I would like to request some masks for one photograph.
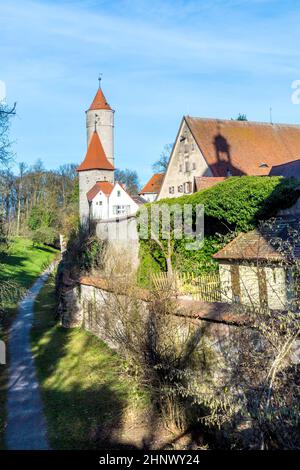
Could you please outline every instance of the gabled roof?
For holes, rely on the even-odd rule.
[[[86,155],[84,160],[77,169],[78,172],[81,171],[96,169],[109,170],[114,170],[113,165],[109,162],[107,158],[99,137],[97,131],[94,132],[90,141]]]
[[[158,174],[154,174],[140,192],[140,194],[149,193],[155,193],[155,194],[159,192],[162,185],[163,179],[165,174],[163,173],[156,173]]]
[[[97,110],[104,109],[111,110],[111,108],[109,104],[108,104],[104,95],[101,88],[99,87],[95,96],[89,108],[89,110]]]
[[[111,193],[114,187],[114,185],[113,184],[109,182],[104,181],[102,182],[97,182],[87,193],[87,198],[89,202],[91,202],[97,194],[101,191],[108,197]]]
[[[213,256],[217,260],[230,260],[279,261],[292,257],[292,259],[300,259],[300,246],[299,241],[295,234],[299,233],[300,223],[296,218],[290,217],[279,217],[271,222],[263,224],[260,228],[251,231],[247,233],[241,233]]]
[[[268,175],[274,166],[285,164],[300,159],[300,126],[285,124],[273,124],[245,121],[195,118],[186,115],[185,120],[195,140],[214,176],[227,176],[229,171],[231,175]]]
[[[195,191],[199,191],[205,189],[207,189],[225,180],[227,178],[225,177],[195,177]]]

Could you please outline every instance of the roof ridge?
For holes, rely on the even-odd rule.
[[[264,126],[264,125],[272,127],[277,126],[295,127],[300,128],[300,124],[284,123],[273,123],[262,121],[251,121],[249,120],[245,121],[233,119],[214,118],[208,117],[204,117],[185,115],[184,118],[187,119],[193,119],[201,121],[223,122],[234,123],[237,125],[247,125],[251,124],[260,125]]]

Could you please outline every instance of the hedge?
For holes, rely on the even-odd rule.
[[[300,195],[300,185],[298,180],[294,178],[247,176],[231,177],[211,188],[177,198],[166,199],[146,205],[150,217],[151,206],[165,204],[170,205],[177,204],[181,206],[185,204],[192,204],[194,210],[197,204],[203,204],[205,216],[205,239],[203,249],[196,251],[185,250],[187,239],[173,240],[173,251],[172,260],[174,267],[180,271],[192,271],[198,273],[217,268],[216,264],[212,259],[212,255],[225,245],[232,236],[242,231],[246,232],[256,227],[260,220],[269,218],[276,215],[277,211],[292,206]],[[150,271],[166,270],[165,258],[158,244],[150,238],[146,240],[140,240],[140,280],[143,285],[148,283]]]

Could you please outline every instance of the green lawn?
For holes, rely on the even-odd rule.
[[[4,281],[11,281],[15,283],[16,287],[20,287],[20,290],[24,290],[30,287],[41,272],[43,271],[44,267],[52,261],[58,253],[58,251],[49,247],[39,246],[33,247],[31,240],[21,237],[11,240],[9,251],[0,257],[0,283]],[[19,292],[18,289],[14,289],[11,296],[12,302],[5,304],[0,313],[0,338],[7,342],[7,336],[8,330],[16,312]],[[7,364],[5,365],[0,365],[0,448],[4,448],[5,410],[7,374]]]
[[[1,256],[0,259],[0,282],[3,280],[15,280],[22,288],[29,288],[39,274],[40,274],[44,267],[52,261],[58,252],[58,251],[53,248],[44,246],[33,246],[31,240],[21,237],[19,237],[12,240],[8,253]]]
[[[145,395],[138,391],[134,381],[125,375],[124,368],[117,354],[113,353],[104,343],[94,336],[79,328],[67,329],[60,326],[54,319],[55,304],[54,281],[50,279],[38,296],[35,307],[35,320],[32,332],[32,343],[42,395],[47,422],[50,444],[53,449],[90,449],[99,448],[105,441],[105,447],[116,445],[115,435],[122,427],[129,407],[142,410],[146,405],[147,400]]]

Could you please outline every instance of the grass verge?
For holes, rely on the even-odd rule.
[[[11,239],[11,244],[8,252],[0,255],[0,283],[4,281],[13,281],[17,287],[23,290],[29,288],[47,264],[53,260],[59,251],[52,248],[43,246],[33,246],[31,240],[21,237]],[[4,304],[0,311],[0,339],[7,344],[9,328],[15,316],[17,309],[17,303],[19,299],[19,292],[17,288],[11,295],[11,301]],[[4,434],[6,423],[6,392],[8,364],[4,365],[0,365],[0,449],[5,448],[4,439]]]
[[[56,449],[92,449],[104,447],[120,448],[119,436],[124,428],[128,413],[128,409],[143,410],[147,405],[147,397],[137,389],[135,382],[124,374],[121,360],[117,354],[113,352],[100,340],[91,334],[79,328],[65,329],[55,321],[54,316],[56,301],[54,289],[54,280],[50,279],[41,291],[35,303],[35,317],[32,333],[32,347],[36,362],[37,372],[42,394],[51,448]]]

